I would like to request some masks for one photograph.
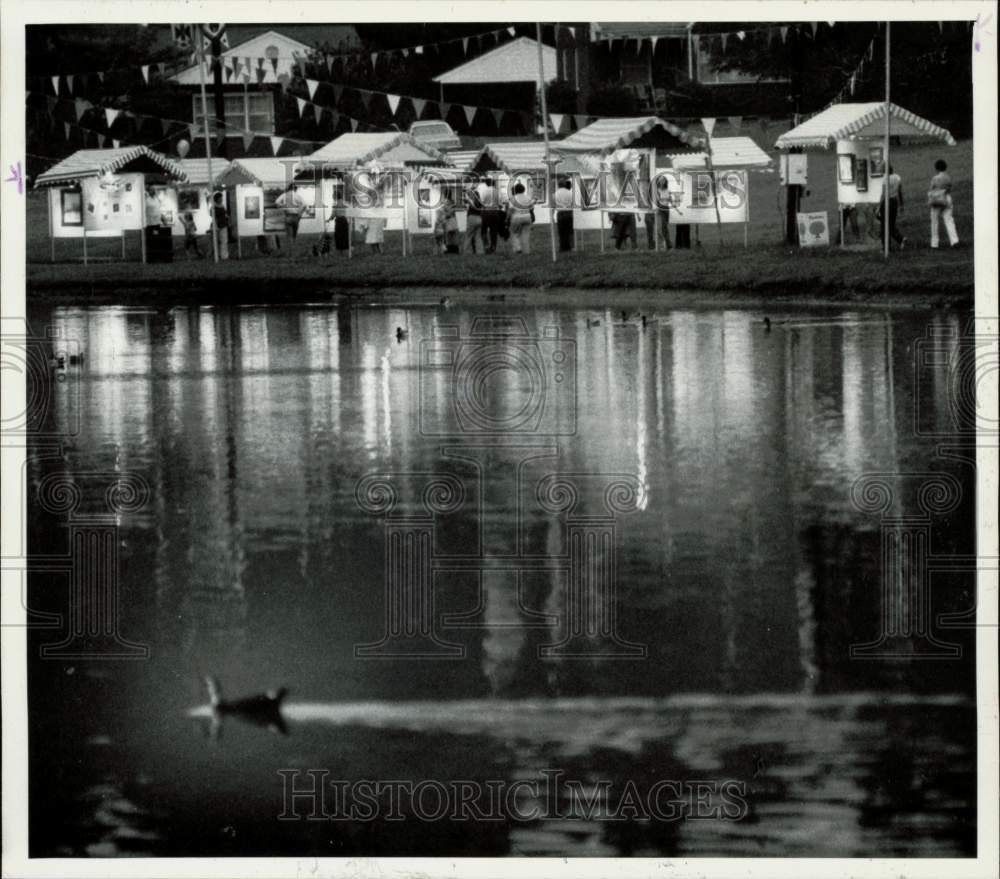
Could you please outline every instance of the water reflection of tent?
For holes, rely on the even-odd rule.
[[[844,241],[844,211],[850,207],[851,224],[859,239],[875,247],[875,235],[867,237],[856,228],[861,218],[873,233],[878,224],[874,208],[883,201],[883,182],[886,178],[884,147],[887,114],[885,102],[837,104],[826,109],[779,137],[775,145],[778,150],[796,150],[827,149],[836,144],[838,158],[837,187],[842,245]],[[888,103],[889,136],[898,143],[920,143],[939,142],[954,147],[956,141],[947,130],[897,105]]]
[[[187,179],[185,171],[178,162],[141,145],[106,149],[91,149],[79,150],[56,164],[38,176],[34,186],[48,189],[49,231],[54,259],[54,238],[82,238],[84,242],[84,262],[87,258],[86,242],[89,237],[120,237],[122,241],[122,258],[125,252],[124,232],[134,230],[142,230],[145,225],[144,193],[147,183],[163,184]]]

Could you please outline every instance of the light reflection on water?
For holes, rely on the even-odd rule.
[[[122,633],[151,645],[148,663],[34,663],[32,768],[61,781],[32,792],[34,854],[448,853],[845,855],[968,854],[974,846],[974,716],[970,641],[963,631],[947,633],[967,648],[961,663],[851,662],[848,645],[873,639],[879,616],[878,522],[850,506],[850,486],[861,473],[948,470],[971,489],[971,467],[935,456],[936,440],[913,431],[954,432],[947,357],[923,372],[914,369],[915,350],[930,328],[957,345],[960,317],[880,313],[772,314],[772,329],[750,312],[667,311],[624,321],[618,310],[525,309],[498,313],[542,338],[548,326],[575,345],[575,396],[556,389],[550,434],[523,439],[548,452],[522,468],[532,483],[550,473],[576,474],[583,513],[601,512],[603,485],[583,474],[630,474],[638,481],[638,510],[618,522],[617,624],[623,639],[649,648],[643,660],[538,659],[564,606],[565,572],[540,564],[518,574],[505,565],[514,547],[543,559],[561,555],[567,535],[557,518],[530,504],[515,516],[518,455],[501,448],[456,456],[434,426],[455,430],[453,387],[444,369],[421,369],[421,343],[457,325],[464,337],[496,308],[59,309],[33,317],[83,345],[86,363],[55,388],[50,415],[55,430],[81,424],[62,457],[33,449],[30,478],[63,471],[97,497],[85,474],[138,472],[151,485],[149,505],[121,521]],[[749,818],[652,826],[576,820],[470,828],[374,824],[366,829],[279,823],[282,767],[325,768],[341,778],[530,778],[555,767],[579,778],[741,780],[748,785]],[[467,482],[475,508],[449,515],[434,537],[440,557],[474,546],[482,574],[455,567],[436,572],[437,615],[451,615],[446,640],[466,648],[463,661],[357,660],[352,648],[381,639],[385,610],[383,526],[358,508],[354,489],[361,476],[450,471]],[[233,695],[285,684],[293,690],[288,740],[228,722],[221,741],[210,744],[186,712],[205,701],[200,679],[216,673]],[[934,523],[938,552],[970,553],[971,497],[957,512]],[[508,368],[485,386],[490,405],[505,416],[517,411],[531,388]],[[935,611],[963,611],[971,605],[968,580],[952,575],[935,580]],[[31,551],[64,552],[57,521],[34,519]],[[912,488],[894,497],[894,516],[915,511]],[[400,478],[404,505],[419,488],[415,476]],[[38,598],[39,608],[60,608],[50,589]],[[486,478],[481,490],[468,479],[477,466]]]

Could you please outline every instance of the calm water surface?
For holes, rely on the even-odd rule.
[[[975,851],[975,718],[972,637],[961,625],[934,633],[963,652],[952,661],[850,659],[850,645],[877,640],[883,606],[880,517],[852,502],[852,484],[873,472],[893,488],[884,516],[926,519],[933,557],[974,554],[969,446],[956,433],[954,365],[963,316],[886,312],[772,313],[770,330],[750,311],[663,311],[623,320],[620,311],[497,307],[54,309],[31,316],[36,333],[50,327],[86,352],[52,387],[44,425],[69,437],[59,449],[39,440],[29,452],[30,552],[66,558],[71,525],[91,514],[108,515],[106,492],[116,479],[136,477],[144,487],[115,520],[121,637],[149,648],[148,660],[37,659],[39,646],[61,641],[61,630],[34,629],[31,656],[31,848],[34,855],[429,854],[955,856]],[[283,785],[279,769],[328,770],[330,780],[533,781],[555,771],[589,786],[607,782],[610,803],[631,779],[643,796],[656,781],[740,783],[747,812],[737,820],[589,820],[564,793],[538,795],[553,816],[521,821],[281,821]],[[356,659],[355,646],[382,643],[394,605],[386,587],[388,524],[359,502],[359,479],[391,478],[398,496],[392,522],[427,514],[422,488],[434,473],[461,490],[460,502],[424,526],[434,567],[429,626],[457,657]],[[617,633],[588,658],[551,650],[571,625],[566,557],[572,518],[605,517],[598,559],[617,579],[595,615]],[[202,677],[209,672],[234,696],[282,685],[290,688],[287,738],[229,719],[212,738]],[[954,570],[934,574],[930,613],[959,615],[974,606],[972,577]],[[65,612],[68,577],[37,565],[29,581],[32,610]],[[517,332],[521,326],[533,337],[543,373],[518,372],[508,345],[483,343],[473,332]],[[921,506],[922,482],[942,474],[962,497],[928,515]],[[501,447],[475,433],[481,414],[525,428]],[[44,509],[36,496],[68,482],[80,491],[74,508]],[[632,512],[609,510],[605,489],[616,478],[630,485]],[[454,366],[480,356],[482,365],[456,393]],[[450,368],[427,354],[442,337],[455,357]],[[546,396],[541,422],[531,422],[539,381]],[[918,358],[931,333],[940,357]]]

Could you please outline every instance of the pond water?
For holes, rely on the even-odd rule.
[[[973,445],[962,423],[964,315],[931,312],[831,311],[729,311],[536,308],[487,303],[451,307],[53,308],[31,314],[32,330],[84,359],[69,358],[40,389],[42,431],[29,450],[29,603],[39,627],[30,631],[30,845],[33,856],[399,854],[957,856],[975,853],[974,639],[965,614],[974,606]],[[213,721],[203,678],[212,674],[232,698],[285,685],[284,736],[232,716]],[[366,815],[357,781],[410,785],[395,814],[381,787]],[[325,795],[316,821],[314,798],[286,799],[317,780]],[[74,601],[65,627],[43,614],[63,612]]]

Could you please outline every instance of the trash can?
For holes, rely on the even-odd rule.
[[[173,235],[171,226],[147,226],[145,229],[147,262],[152,263],[173,262]]]

